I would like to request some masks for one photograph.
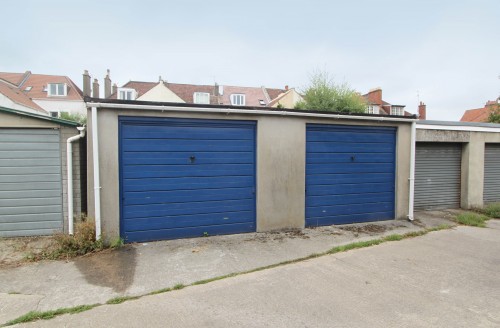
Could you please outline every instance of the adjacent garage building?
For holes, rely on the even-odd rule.
[[[96,141],[99,153],[100,205],[102,233],[108,237],[121,236],[127,242],[133,242],[281,229],[404,218],[408,216],[411,117],[387,117],[363,115],[351,116],[334,114],[244,107],[157,103],[93,99],[89,104],[88,118],[92,117],[92,106],[97,118],[97,140],[93,134],[93,121],[89,119],[88,166],[89,180],[88,195],[90,216],[95,216],[93,155],[94,151],[92,144]]]
[[[415,179],[415,210],[425,210],[455,208],[469,209],[482,207],[487,203],[500,201],[500,124],[435,121],[419,121],[417,125]]]
[[[0,237],[48,235],[58,231],[63,231],[67,225],[67,208],[66,139],[79,133],[77,129],[77,123],[0,107]],[[76,143],[73,153],[74,188],[75,200],[74,207],[77,215],[82,212],[81,187],[80,149]]]

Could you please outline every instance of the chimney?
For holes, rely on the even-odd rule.
[[[93,86],[92,85],[93,94],[93,98],[99,98],[99,84],[97,79],[94,79]]]
[[[382,89],[380,88],[377,88],[370,90],[368,94],[367,95],[368,101],[373,104],[383,105],[382,104]]]
[[[217,83],[215,83],[214,88],[214,96],[218,97],[220,95],[219,92],[219,87]]]
[[[104,79],[104,98],[106,99],[110,97],[111,95],[111,86],[110,71],[111,70],[107,69],[107,74],[105,78]]]
[[[288,85],[285,85],[285,90],[288,91],[289,87]]]
[[[421,120],[426,120],[426,106],[421,100],[420,103],[418,107],[418,112],[420,121]]]
[[[90,97],[91,93],[91,88],[90,90],[91,82],[91,78],[88,72],[88,70],[84,70],[83,77],[83,96],[86,97]]]
[[[117,92],[117,85],[115,82],[112,87],[112,94],[116,94]]]

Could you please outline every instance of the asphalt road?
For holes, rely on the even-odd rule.
[[[500,327],[500,220],[489,222],[488,228],[459,227],[449,230],[430,233],[424,236],[324,257],[191,287],[167,293],[146,297],[116,305],[101,306],[83,313],[63,316],[51,320],[34,322],[25,326],[38,327],[283,327]]]

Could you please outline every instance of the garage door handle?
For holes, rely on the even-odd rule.
[[[356,156],[355,158],[354,154],[352,157],[351,155],[351,161],[355,161]]]
[[[196,158],[195,156],[190,156],[190,158],[189,158],[191,163],[194,163]]]

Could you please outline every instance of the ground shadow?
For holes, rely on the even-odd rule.
[[[137,262],[136,257],[136,249],[127,245],[122,248],[107,252],[104,252],[90,256],[80,258],[75,260],[75,264],[88,283],[95,285],[112,288],[116,292],[124,292],[133,282]]]

